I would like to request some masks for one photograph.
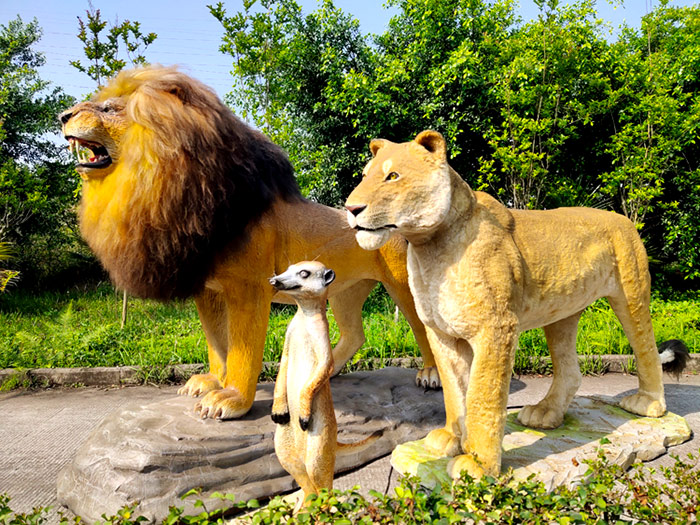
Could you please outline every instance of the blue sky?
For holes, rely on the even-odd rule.
[[[103,17],[109,21],[140,20],[144,32],[156,32],[159,36],[146,53],[149,61],[166,65],[177,64],[184,70],[211,86],[222,96],[231,89],[230,58],[218,52],[222,30],[220,24],[209,13],[206,5],[214,0],[122,0],[116,1],[94,0],[93,5],[101,10]],[[78,99],[93,90],[92,80],[69,65],[69,60],[83,58],[80,41],[76,37],[78,15],[84,16],[88,0],[0,0],[0,23],[4,25],[19,14],[26,23],[36,16],[45,34],[36,48],[45,54],[47,62],[41,72],[43,78],[50,80]],[[336,5],[351,13],[360,21],[364,33],[382,33],[393,12],[384,8],[382,0],[335,0]],[[642,16],[652,7],[657,5],[658,0],[626,0],[624,6],[613,7],[607,0],[598,0],[600,16],[617,28],[625,20],[630,26],[638,27]],[[521,0],[520,14],[525,21],[537,16],[538,11],[533,0]],[[230,14],[242,9],[242,0],[223,1]],[[314,10],[318,4],[316,0],[298,0],[306,13]],[[672,5],[695,5],[697,0],[672,0]]]

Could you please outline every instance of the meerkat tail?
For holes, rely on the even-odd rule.
[[[372,434],[365,438],[357,442],[351,443],[346,443],[338,442],[336,455],[345,455],[351,453],[355,453],[367,447],[373,443],[384,434],[384,430],[377,430]]]

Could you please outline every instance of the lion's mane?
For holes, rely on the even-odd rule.
[[[245,241],[246,228],[261,217],[276,199],[293,200],[301,197],[291,166],[285,153],[268,139],[239,120],[207,86],[175,69],[156,66],[122,72],[92,99],[98,103],[117,96],[126,104],[127,129],[121,138],[116,169],[107,177],[116,177],[113,194],[97,196],[85,188],[80,210],[81,231],[118,287],[138,296],[163,300],[188,297],[201,291],[218,255],[239,249]]]

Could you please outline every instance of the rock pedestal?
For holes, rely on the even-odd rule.
[[[669,413],[660,418],[645,418],[629,413],[618,407],[594,398],[576,397],[571,403],[562,426],[553,430],[535,430],[520,425],[517,420],[517,410],[509,411],[503,445],[502,471],[512,467],[515,479],[523,480],[533,473],[550,490],[556,486],[565,485],[571,486],[584,480],[588,466],[584,461],[597,458],[598,450],[602,448],[608,460],[627,468],[635,461],[649,461],[665,453],[668,447],[680,444],[690,439],[692,432],[683,417]],[[450,459],[433,454],[426,449],[423,440],[401,444],[392,453],[391,464],[401,474],[418,476],[423,486],[431,489],[440,484],[451,481],[446,469]]]
[[[252,410],[242,419],[229,421],[203,420],[197,417],[193,409],[197,399],[181,397],[150,404],[138,404],[108,415],[81,447],[72,462],[59,475],[57,490],[59,502],[90,523],[99,520],[102,514],[112,515],[125,505],[139,502],[136,512],[156,521],[167,515],[169,505],[185,506],[186,511],[194,512],[193,501],[203,499],[210,510],[216,507],[217,500],[210,500],[209,495],[214,492],[232,493],[240,500],[265,497],[294,489],[294,481],[281,467],[274,453],[273,438],[275,426],[270,417],[273,384],[260,384]],[[384,431],[382,437],[356,454],[338,457],[336,471],[348,470],[389,454],[398,444],[423,438],[431,429],[445,423],[442,392],[417,390],[414,382],[415,369],[386,368],[371,372],[359,372],[335,378],[331,381],[340,441],[355,442],[378,430]],[[181,496],[194,488],[202,488],[201,496],[182,501]]]

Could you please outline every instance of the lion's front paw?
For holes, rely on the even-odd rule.
[[[252,404],[247,402],[235,389],[229,388],[226,388],[210,392],[203,397],[202,400],[195,405],[194,410],[199,413],[200,417],[203,419],[209,418],[214,419],[232,419],[240,417],[246,414],[249,410]]]
[[[427,449],[436,454],[443,456],[455,456],[461,452],[461,447],[459,438],[445,428],[439,428],[431,431],[425,438],[425,445]]]
[[[517,418],[522,425],[533,428],[548,429],[554,429],[561,425],[563,422],[565,412],[560,409],[550,407],[546,402],[541,402],[535,405],[529,405],[522,408],[518,414]]]
[[[221,385],[217,378],[214,374],[209,373],[205,374],[196,374],[189,378],[185,385],[178,390],[178,395],[185,395],[195,397],[206,394],[212,391],[221,389]]]
[[[454,479],[458,479],[461,473],[465,472],[474,478],[480,478],[489,470],[494,470],[492,469],[485,469],[482,463],[476,458],[474,454],[462,454],[452,459],[448,464],[447,470],[449,475]]]
[[[416,382],[417,386],[427,389],[438,389],[442,386],[438,372],[437,367],[426,367],[420,370],[419,370],[416,376]]]
[[[638,393],[627,396],[622,399],[620,403],[621,408],[628,411],[642,416],[651,417],[659,417],[663,416],[666,410],[665,402],[662,395],[659,399],[647,393],[638,392]]]

